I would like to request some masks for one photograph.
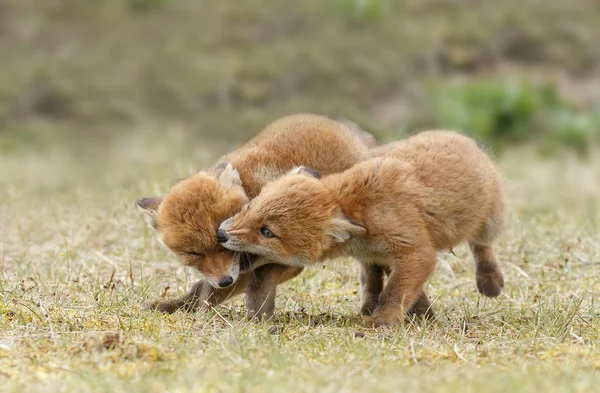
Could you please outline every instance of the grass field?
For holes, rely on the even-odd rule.
[[[198,278],[197,274],[179,266],[158,243],[132,205],[135,198],[166,190],[175,178],[208,165],[225,146],[188,145],[174,133],[166,140],[122,138],[99,151],[83,146],[78,150],[47,149],[44,155],[23,153],[0,156],[0,384],[5,392],[111,391],[304,392],[414,391],[425,392],[592,392],[600,385],[600,226],[600,156],[584,162],[566,156],[542,162],[527,150],[510,151],[498,160],[505,176],[510,204],[508,226],[497,248],[506,278],[505,292],[496,300],[483,299],[475,289],[473,262],[464,247],[440,256],[437,270],[427,289],[435,303],[436,319],[430,322],[415,321],[393,330],[366,329],[358,317],[357,267],[352,261],[339,261],[306,272],[279,290],[275,320],[264,323],[247,323],[241,298],[207,313],[163,315],[140,308],[147,299],[180,294]]]
[[[583,162],[563,153],[582,129],[574,126],[552,149],[553,159],[543,160],[533,154],[563,116],[580,126],[581,114],[598,114],[600,7],[590,0],[476,2],[451,0],[330,0],[274,1],[245,0],[210,2],[194,0],[106,0],[99,2],[75,0],[3,0],[0,4],[0,226],[0,392],[106,391],[309,392],[407,391],[428,392],[591,392],[600,386],[600,159],[597,149]],[[507,151],[498,161],[505,175],[510,208],[507,228],[497,247],[507,283],[500,299],[484,299],[476,292],[473,262],[464,246],[440,257],[437,271],[427,286],[437,317],[432,322],[413,321],[393,330],[370,330],[358,317],[357,265],[340,260],[306,272],[279,290],[275,320],[259,324],[246,322],[242,298],[205,313],[164,315],[142,310],[146,300],[184,293],[200,276],[182,267],[160,245],[132,205],[136,198],[167,190],[175,179],[211,164],[218,154],[234,147],[218,141],[240,141],[276,117],[298,111],[313,111],[351,118],[388,140],[420,127],[449,126],[446,112],[435,107],[436,98],[454,104],[450,115],[463,114],[466,121],[497,119],[500,139],[507,138],[505,123],[527,118],[517,141],[538,140],[539,146]],[[505,101],[483,113],[459,94],[442,95],[457,81],[469,81],[472,91],[493,82],[474,103],[495,101],[499,87],[521,77],[541,85],[523,92],[526,104],[548,86],[556,86],[562,105],[518,106],[506,113]],[[476,121],[461,127],[486,134]],[[574,144],[592,147],[588,135]],[[583,128],[590,134],[598,131],[592,122]],[[540,111],[558,115],[544,119]]]

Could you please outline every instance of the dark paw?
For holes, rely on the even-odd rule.
[[[373,319],[369,325],[375,328],[388,328],[393,326],[394,324],[393,322],[385,319],[376,318],[374,319]]]
[[[434,319],[435,315],[435,314],[431,306],[425,307],[418,307],[414,306],[408,311],[407,316],[408,318],[413,317],[424,318],[422,319],[429,320]]]
[[[154,310],[163,313],[171,314],[175,312],[184,306],[180,302],[171,300],[172,301],[154,300],[146,303],[143,309],[148,310]]]
[[[493,298],[494,297],[498,297],[502,291],[504,284],[502,273],[498,271],[486,273],[476,273],[476,282],[478,290],[481,294],[487,297]]]
[[[410,309],[408,310],[407,315],[408,318],[414,317],[418,317],[426,319],[431,319],[435,317],[433,310],[432,305],[430,301],[425,293],[421,293],[420,295]]]
[[[362,304],[360,310],[360,314],[366,316],[371,316],[376,308],[377,306],[377,302],[373,301],[367,301]]]
[[[398,324],[399,321],[397,317],[392,317],[388,314],[380,313],[376,311],[372,316],[366,318],[366,327],[377,328],[391,327]]]

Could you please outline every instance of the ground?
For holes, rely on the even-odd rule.
[[[496,246],[506,277],[506,289],[496,301],[483,298],[476,292],[473,263],[465,246],[440,255],[438,269],[426,288],[434,301],[435,321],[412,321],[401,327],[385,330],[369,329],[358,317],[357,264],[345,259],[310,269],[279,290],[275,319],[264,323],[247,323],[241,298],[205,313],[164,315],[142,309],[145,300],[182,293],[200,276],[182,267],[160,246],[132,204],[135,198],[166,190],[174,179],[209,165],[227,146],[188,145],[173,132],[163,141],[126,136],[101,151],[48,149],[43,155],[24,152],[0,157],[0,382],[5,392],[54,391],[127,392],[135,391],[354,392],[364,391],[477,392],[591,392],[600,384],[600,285],[597,274],[600,261],[600,155],[585,162],[565,155],[548,161],[538,158],[528,149],[511,150],[496,158],[506,179],[509,204],[508,227]]]
[[[312,111],[351,118],[389,141],[417,127],[448,126],[432,109],[429,95],[454,78],[494,76],[500,79],[523,76],[559,84],[561,94],[585,111],[599,108],[598,4],[587,0],[482,2],[447,0],[394,1],[382,0],[309,0],[297,2],[244,0],[215,2],[209,6],[196,0],[106,0],[102,2],[4,0],[0,5],[0,184],[0,384],[6,392],[54,391],[299,391],[352,392],[356,391],[487,392],[590,392],[600,383],[600,318],[598,270],[600,266],[600,156],[595,152],[587,162],[563,155],[544,160],[535,156],[533,147],[506,151],[498,160],[506,179],[509,202],[508,226],[497,247],[506,277],[505,292],[496,300],[484,299],[476,293],[473,263],[464,246],[441,255],[437,270],[427,286],[438,318],[429,322],[413,321],[394,330],[371,330],[358,318],[357,267],[352,261],[338,261],[307,271],[279,290],[275,320],[259,324],[246,322],[241,298],[207,313],[164,315],[142,310],[147,299],[180,294],[200,277],[180,266],[156,240],[132,205],[137,198],[168,189],[175,179],[212,164],[212,160],[238,142],[277,117],[297,111]]]

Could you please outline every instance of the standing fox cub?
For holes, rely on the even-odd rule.
[[[214,167],[178,182],[164,197],[158,196],[139,199],[136,205],[146,216],[148,222],[158,231],[161,242],[174,252],[182,263],[195,268],[204,274],[206,279],[197,282],[187,295],[173,300],[153,302],[150,306],[164,312],[173,312],[178,309],[192,310],[204,304],[214,305],[245,291],[249,318],[271,317],[273,311],[276,286],[300,273],[302,268],[273,264],[259,266],[268,262],[249,254],[233,253],[220,245],[216,235],[219,224],[236,213],[251,199],[258,195],[263,185],[283,175],[298,165],[308,165],[326,174],[344,171],[369,156],[369,148],[376,145],[375,139],[352,123],[344,123],[321,116],[301,113],[283,118],[269,125],[243,147],[221,158]]]
[[[390,145],[380,157],[365,161],[342,173],[330,175],[319,180],[313,171],[300,167],[264,187],[259,196],[246,205],[239,213],[221,224],[219,231],[222,244],[229,249],[262,255],[290,266],[303,267],[321,260],[343,255],[357,257],[361,262],[361,312],[372,317],[376,326],[391,324],[413,306],[429,302],[421,291],[434,269],[437,251],[451,248],[463,242],[468,241],[476,263],[476,280],[479,291],[489,297],[497,297],[505,284],[491,245],[501,230],[503,219],[503,200],[499,173],[493,164],[471,139],[450,131],[428,131]],[[387,284],[383,289],[383,269],[389,272]]]

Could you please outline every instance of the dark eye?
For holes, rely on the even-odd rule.
[[[185,253],[191,256],[199,258],[204,257],[204,255],[200,253],[194,252],[187,252]]]
[[[269,229],[266,227],[262,227],[259,231],[262,236],[266,238],[272,238],[276,237],[274,233]]]

